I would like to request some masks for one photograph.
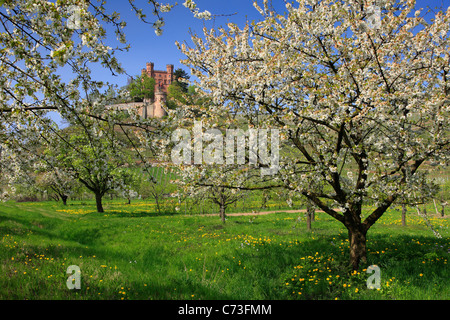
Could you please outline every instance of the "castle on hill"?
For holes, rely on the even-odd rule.
[[[114,105],[113,108],[128,109],[136,109],[139,115],[144,118],[160,118],[167,115],[166,107],[166,103],[168,88],[174,80],[174,66],[171,64],[166,65],[166,70],[164,71],[154,69],[154,62],[147,62],[145,68],[142,69],[142,75],[146,74],[155,80],[155,84],[154,99],[146,99],[142,102],[134,102]]]

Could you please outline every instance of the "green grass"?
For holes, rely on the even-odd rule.
[[[141,201],[126,205],[121,201],[105,202],[105,213],[96,213],[93,201],[71,202],[67,208],[55,202],[23,203],[6,202],[0,205],[0,299],[238,299],[450,299],[450,269],[447,263],[450,257],[449,218],[429,217],[434,227],[442,235],[442,239],[435,238],[424,222],[413,210],[409,211],[407,228],[400,225],[400,211],[390,209],[368,233],[368,264],[361,267],[358,272],[352,274],[348,266],[348,244],[346,231],[341,225],[323,213],[317,213],[312,232],[307,232],[304,220],[296,225],[298,214],[280,213],[254,217],[250,216],[229,217],[224,226],[217,216],[173,214],[156,215],[153,203]],[[364,270],[371,264],[379,265],[381,272],[381,290],[369,290],[365,282],[369,276]],[[81,290],[69,290],[66,285],[67,277],[66,270],[72,264],[81,268]]]

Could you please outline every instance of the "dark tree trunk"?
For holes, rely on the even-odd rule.
[[[361,204],[356,204],[352,206],[351,205],[350,209],[344,211],[344,220],[343,222],[346,227],[348,231],[349,242],[350,246],[350,264],[353,270],[358,270],[359,265],[361,262],[366,263],[367,261],[366,240],[366,236],[368,228],[361,222]]]
[[[222,203],[220,206],[220,215],[222,223],[225,223],[225,217],[226,219],[225,211],[225,207]]]
[[[62,198],[63,205],[67,205],[67,201],[68,197],[67,195],[61,195],[61,200]]]
[[[357,270],[360,262],[367,263],[366,240],[366,233],[358,228],[351,228],[348,229],[350,245],[350,262],[353,270]]]
[[[407,211],[406,206],[404,203],[402,206],[402,226],[406,226],[406,213]]]
[[[310,231],[312,230],[311,222],[313,218],[314,212],[314,207],[309,203],[307,203],[307,215],[306,213],[307,219],[307,230]]]
[[[103,195],[100,193],[95,193],[96,203],[97,208],[97,212],[101,213],[105,212],[104,211],[102,204],[102,199]]]

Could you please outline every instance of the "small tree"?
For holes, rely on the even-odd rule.
[[[131,200],[140,197],[140,196],[137,190],[139,189],[139,178],[138,173],[133,170],[129,168],[121,168],[117,173],[117,178],[121,183],[116,189],[127,201],[128,204],[131,204]]]
[[[165,195],[171,191],[170,181],[171,173],[169,168],[160,167],[154,166],[156,167],[146,167],[142,175],[141,188],[143,190],[145,190],[146,194],[154,199],[156,204],[156,208],[159,214],[161,214],[162,201]]]
[[[243,190],[235,186],[243,186],[251,181],[246,179],[247,171],[244,167],[237,171],[233,171],[231,167],[223,167],[219,170],[210,166],[200,167],[190,167],[179,170],[180,178],[175,181],[180,187],[180,192],[195,198],[203,198],[208,199],[219,206],[219,217],[224,224],[226,220],[226,210],[228,206],[235,203],[239,200],[243,198],[244,194]]]
[[[114,189],[121,188],[124,184],[124,178],[122,170],[129,162],[124,153],[126,147],[116,138],[116,133],[103,122],[98,122],[89,118],[84,118],[81,126],[74,126],[64,129],[64,133],[69,136],[67,140],[63,141],[59,140],[46,140],[45,144],[46,148],[45,152],[49,159],[55,159],[56,163],[72,174],[74,178],[78,180],[95,195],[96,206],[98,212],[104,212],[102,201],[103,196],[109,191]]]
[[[242,193],[234,189],[229,189],[223,186],[216,186],[212,187],[207,187],[204,191],[209,199],[214,203],[219,204],[219,216],[224,224],[226,220],[226,210],[228,206],[237,202],[242,197]]]
[[[63,169],[57,168],[52,168],[54,169],[44,172],[37,177],[37,186],[42,189],[51,191],[55,193],[57,198],[61,198],[63,205],[67,205],[67,201],[70,195],[75,193],[75,192],[79,187],[79,185],[75,179],[74,179],[72,174],[68,172]]]

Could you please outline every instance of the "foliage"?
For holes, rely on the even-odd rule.
[[[95,194],[97,202],[97,211],[103,212],[101,200],[108,191],[118,189],[130,192],[128,185],[131,181],[130,175],[122,169],[130,163],[125,154],[126,146],[117,140],[113,129],[103,122],[85,118],[83,124],[89,126],[72,126],[64,130],[66,134],[70,133],[67,141],[57,140],[54,141],[46,140],[44,144],[46,148],[45,153],[49,161],[54,161],[53,166],[61,167],[72,174],[74,178],[81,182],[84,186]]]
[[[188,91],[188,85],[189,87],[188,81],[190,78],[189,74],[184,70],[180,68],[177,68],[174,72],[174,77],[175,81],[174,82],[178,84],[182,91],[182,92],[187,93]]]
[[[225,129],[235,119],[229,116],[230,110],[245,117],[251,125],[279,128],[283,146],[292,150],[289,157],[281,158],[279,174],[272,179],[293,194],[302,194],[323,210],[346,226],[353,244],[351,248],[351,260],[355,270],[361,260],[366,260],[365,239],[366,233],[398,197],[414,203],[419,198],[430,198],[436,191],[435,185],[427,180],[424,173],[418,170],[426,161],[445,166],[449,161],[449,85],[448,81],[450,10],[437,12],[431,24],[420,16],[420,9],[412,17],[410,13],[414,8],[414,1],[406,0],[377,2],[382,8],[381,26],[371,27],[367,21],[370,7],[356,0],[342,2],[322,1],[313,6],[307,1],[286,4],[286,13],[276,13],[265,0],[261,8],[255,1],[255,7],[261,15],[261,21],[249,21],[241,28],[234,23],[215,29],[204,29],[204,35],[192,35],[193,46],[177,44],[187,58],[184,62],[198,80],[196,84],[211,101],[213,106],[206,111],[213,125],[226,120]],[[371,200],[376,206],[372,213],[363,220],[361,216],[362,205]]]
[[[10,186],[1,191],[4,197],[11,196],[14,173],[18,173],[22,159],[26,158],[24,145],[28,139],[35,141],[39,139],[44,132],[47,137],[58,131],[56,124],[45,114],[50,111],[58,113],[66,124],[83,126],[84,115],[115,125],[123,124],[123,111],[104,108],[113,101],[123,101],[123,93],[116,93],[117,88],[94,77],[92,70],[98,67],[106,68],[113,76],[125,72],[116,57],[117,51],[125,51],[129,48],[124,31],[126,23],[117,12],[109,10],[113,1],[104,1],[92,3],[75,0],[61,1],[20,0],[18,1],[1,1],[0,12],[0,64],[2,76],[0,82],[0,142],[2,146],[2,179]],[[139,9],[134,0],[129,0],[129,5],[136,14],[138,19],[154,28],[156,34],[161,34],[164,26],[164,14],[170,11],[177,4],[163,4],[153,0],[148,1],[148,6]],[[183,4],[197,17],[203,19],[211,16],[200,11],[192,0]],[[146,11],[150,11],[155,21],[148,20]]]
[[[76,181],[71,173],[66,171],[62,168],[56,167],[44,172],[38,176],[36,184],[39,188],[55,194],[57,199],[61,199],[64,205],[65,203],[66,205],[68,197],[78,192],[80,188],[80,184]]]
[[[141,101],[145,99],[154,99],[155,87],[155,83],[156,83],[154,78],[150,78],[147,74],[143,74],[139,77],[135,77],[132,81],[128,86],[128,88],[130,95],[133,99]]]

